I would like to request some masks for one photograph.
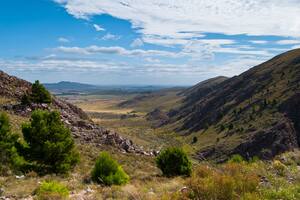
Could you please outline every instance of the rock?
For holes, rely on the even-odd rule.
[[[73,126],[71,128],[72,133],[73,132],[78,132],[79,129],[77,127]]]
[[[85,194],[88,194],[93,192],[93,190],[88,187],[85,191]]]
[[[26,177],[24,175],[18,176],[17,174],[16,179],[22,179]]]
[[[182,187],[179,191],[182,193],[186,193],[189,192],[189,188],[185,186],[186,187]]]

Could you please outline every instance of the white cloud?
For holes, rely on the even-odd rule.
[[[136,47],[140,47],[144,45],[143,39],[142,41],[140,38],[135,39],[133,42],[132,42],[130,46],[134,48]]]
[[[143,57],[150,56],[156,56],[173,57],[177,57],[181,56],[178,53],[174,52],[165,51],[157,50],[146,50],[138,49],[128,50],[122,47],[117,46],[107,47],[97,46],[93,45],[95,46],[84,47],[86,48],[76,47],[68,47],[62,46],[55,49],[53,50],[59,51],[64,53],[79,54],[87,55],[92,54],[98,54],[96,53],[103,54],[112,54],[126,56],[145,56]]]
[[[118,40],[122,37],[121,36],[115,35],[109,33],[105,35],[100,39],[105,40]]]
[[[58,42],[65,43],[71,42],[70,41],[70,40],[66,38],[62,37],[59,37],[58,40]]]
[[[299,48],[300,50],[300,45],[295,45],[291,48],[294,49],[298,49]]]
[[[138,56],[147,57],[156,57],[177,58],[181,58],[185,57],[194,60],[202,60],[213,59],[216,53],[221,53],[241,55],[271,56],[272,55],[269,51],[263,50],[257,50],[252,48],[241,46],[232,47],[231,44],[234,44],[234,41],[226,40],[192,40],[185,44],[182,49],[177,51],[155,50],[131,49],[133,50],[128,49],[118,46],[112,46],[108,47],[104,46],[96,46],[96,45],[85,47],[71,47],[61,46],[54,49],[54,51],[57,51],[65,53],[74,54],[90,55],[95,54],[105,54],[125,56],[134,57]]]
[[[248,41],[254,44],[267,44],[268,42],[269,41],[261,40],[251,40],[253,41]]]
[[[300,44],[300,40],[280,40],[275,43],[282,45],[287,45]]]
[[[145,58],[145,61],[152,63],[159,63],[162,62],[158,59],[155,59],[150,57],[146,57],[148,58]]]
[[[101,26],[97,24],[93,24],[93,26],[95,29],[95,30],[99,32],[100,31],[105,31],[105,29],[101,27]]]
[[[238,0],[217,0],[213,1],[209,0],[169,0],[171,1],[159,0],[144,1],[138,0],[124,0],[120,1],[104,0],[55,0],[64,6],[68,13],[77,18],[87,19],[95,15],[108,14],[118,18],[131,21],[133,28],[137,28],[138,32],[142,34],[144,42],[149,42],[157,44],[165,43],[166,45],[186,44],[187,40],[202,37],[205,32],[229,34],[268,35],[285,36],[289,36],[293,37],[300,36],[300,11],[299,0]]]

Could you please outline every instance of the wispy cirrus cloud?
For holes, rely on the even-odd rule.
[[[99,25],[97,24],[93,24],[94,29],[99,32],[100,31],[105,31],[105,29]]]
[[[250,41],[250,43],[257,44],[265,44],[269,43],[269,41],[263,40],[254,40]]]
[[[172,45],[186,43],[188,39],[199,37],[208,32],[212,33],[235,34],[262,35],[268,35],[300,37],[300,9],[298,0],[274,0],[270,1],[258,0],[219,0],[215,1],[207,0],[174,0],[170,1],[158,0],[145,1],[135,0],[111,1],[112,0],[54,0],[58,3],[65,7],[68,13],[77,18],[86,19],[96,15],[107,14],[122,19],[129,20],[132,24],[133,28],[136,28],[143,36],[143,41],[160,44],[165,43]]]
[[[121,36],[108,33],[106,34],[100,39],[105,40],[117,40],[121,39]]]
[[[288,40],[280,40],[276,42],[277,44],[282,45],[287,45],[300,44],[300,40],[294,40],[290,39]]]
[[[66,43],[70,42],[70,40],[64,37],[59,37],[57,40],[57,41],[62,43]]]

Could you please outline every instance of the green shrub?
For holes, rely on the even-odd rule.
[[[32,102],[35,103],[51,103],[51,95],[41,83],[37,80],[34,84],[32,84],[31,92],[30,94],[26,94],[22,97],[21,102],[22,104],[26,105]]]
[[[238,154],[233,154],[235,155],[232,155],[230,159],[227,161],[230,163],[241,163],[245,161],[243,157],[242,156]]]
[[[11,130],[9,122],[9,117],[4,113],[0,113],[0,164],[1,162],[0,169],[0,173],[3,174],[3,173],[8,170],[5,168],[10,168],[17,169],[22,165],[24,161],[22,157],[20,157],[15,146],[16,146],[17,143],[19,138],[17,135],[12,133]]]
[[[75,145],[69,129],[65,127],[61,121],[60,116],[58,112],[52,112],[37,110],[32,113],[31,122],[23,124],[22,129],[23,135],[26,142],[28,146],[24,150],[24,156],[35,168],[34,170],[47,172],[64,173],[71,169],[79,160],[79,155],[75,149]]]
[[[157,156],[156,161],[158,168],[160,168],[165,176],[188,175],[191,175],[192,167],[191,162],[188,157],[187,155],[182,149],[174,147],[170,147],[163,151]]]
[[[120,185],[125,184],[129,181],[129,177],[124,171],[120,165],[106,152],[102,152],[97,159],[93,170],[92,171],[92,178],[95,182],[107,185],[114,185],[112,184]]]
[[[37,199],[42,200],[50,200],[54,199],[56,200],[63,199],[67,199],[69,196],[69,192],[68,188],[64,185],[58,182],[54,181],[44,181],[37,189],[36,191]]]

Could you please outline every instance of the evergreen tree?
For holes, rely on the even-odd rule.
[[[9,167],[15,169],[17,169],[21,164],[23,160],[18,154],[16,147],[15,147],[18,141],[18,135],[14,134],[11,132],[11,128],[9,123],[9,119],[8,115],[4,113],[0,113],[0,163],[1,163],[0,167],[0,171],[5,170],[5,167]]]
[[[22,98],[21,100],[22,104],[26,105],[32,102],[35,103],[51,103],[52,99],[51,100],[51,95],[41,83],[37,80],[33,85],[32,83],[31,93],[29,94],[25,94]]]
[[[36,110],[32,114],[30,123],[23,124],[22,129],[25,141],[27,142],[28,146],[25,150],[25,158],[35,166],[37,170],[45,171],[47,172],[64,173],[71,169],[79,160],[79,156],[75,148],[74,140],[71,136],[69,129],[65,127],[61,121],[60,116],[58,112],[50,112],[46,111]]]

